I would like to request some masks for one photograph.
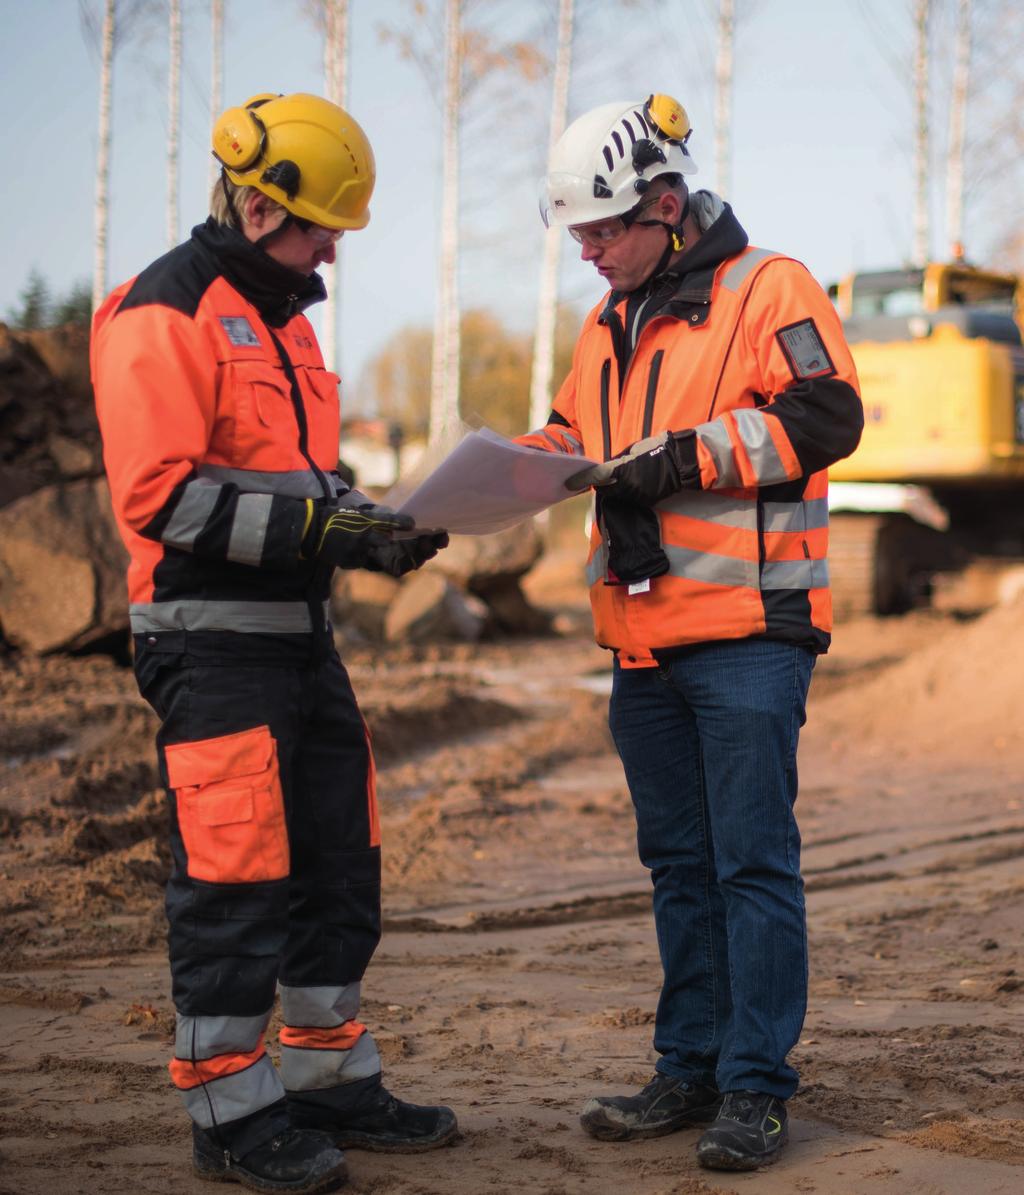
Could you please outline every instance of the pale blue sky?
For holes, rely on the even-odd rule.
[[[879,23],[892,35],[894,55],[909,47],[909,27],[896,0],[872,23],[876,0],[737,0],[741,20],[736,57],[732,203],[754,242],[802,258],[823,284],[855,268],[895,265],[909,254],[911,233],[910,92],[880,52]],[[6,55],[0,83],[4,210],[0,316],[14,304],[32,266],[39,268],[57,292],[90,275],[99,67],[81,32],[78,0],[0,0]],[[369,135],[377,155],[378,179],[369,228],[344,240],[340,351],[342,372],[354,382],[365,360],[405,324],[432,324],[440,158],[439,107],[425,75],[378,35],[381,23],[404,27],[412,20],[407,0],[354,0],[348,105]],[[461,280],[462,306],[489,305],[517,328],[530,326],[543,236],[535,199],[547,145],[546,116],[550,79],[480,94],[466,115]],[[667,90],[688,107],[695,130],[690,145],[701,170],[693,184],[715,188],[710,102],[714,52],[707,0],[579,0],[570,118],[598,103]],[[165,249],[166,47],[159,20],[147,42],[127,44],[115,64],[109,284],[131,276]],[[294,0],[227,0],[224,97],[228,105],[261,91],[322,90],[321,53],[317,35]],[[185,0],[181,236],[205,215],[208,160],[209,17],[205,0]],[[553,57],[554,0],[476,0],[469,22],[547,38],[544,50]],[[582,304],[597,301],[599,282],[567,237],[563,250],[563,295]],[[938,197],[932,250],[945,250]],[[991,246],[980,238],[968,250],[982,259]]]

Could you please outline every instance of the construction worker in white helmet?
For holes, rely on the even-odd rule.
[[[752,247],[728,203],[709,191],[691,191],[690,122],[682,105],[666,94],[592,109],[568,127],[553,151],[540,202],[545,223],[567,229],[609,290],[584,322],[569,375],[555,397],[548,423],[522,442],[599,461],[570,480],[571,489],[594,488],[595,517],[587,568],[597,642],[614,653],[610,724],[635,806],[640,860],[652,871],[654,913],[664,977],[653,1034],[658,1060],[652,1080],[637,1094],[592,1097],[583,1107],[582,1126],[594,1137],[611,1140],[657,1136],[700,1124],[697,1159],[708,1168],[748,1170],[776,1161],[787,1138],[786,1102],[799,1081],[786,1057],[799,1036],[806,1006],[807,940],[795,805],[797,741],[814,660],[830,644],[831,608],[827,566],[827,467],[857,447],[863,419],[854,366],[830,301],[803,265],[783,254]]]

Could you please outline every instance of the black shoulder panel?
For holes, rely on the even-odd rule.
[[[192,241],[186,241],[152,263],[139,274],[119,307],[118,311],[150,305],[159,305],[173,308],[190,317],[194,316],[203,296],[218,275],[218,271],[212,259],[200,251]]]

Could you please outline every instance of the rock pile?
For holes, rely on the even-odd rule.
[[[102,448],[88,377],[88,332],[74,326],[17,334],[0,323],[0,649],[42,654],[58,651],[109,650],[119,654],[127,650],[128,624],[124,578],[128,558],[114,523],[102,465]],[[400,581],[368,573],[337,574],[334,619],[347,637],[370,642],[417,642],[448,639],[471,641],[491,634],[542,633],[550,629],[550,618],[528,603],[519,584],[542,554],[542,542],[528,523],[496,536],[477,539],[459,538],[427,568]]]
[[[3,645],[36,653],[124,646],[128,622],[123,581],[128,559],[117,532],[102,471],[101,441],[88,380],[88,332],[77,325],[17,335],[0,323],[0,633]]]
[[[400,581],[378,574],[357,572],[337,574],[333,607],[334,622],[356,637],[373,642],[427,642],[441,638],[471,641],[497,634],[543,634],[551,630],[551,616],[531,605],[521,590],[521,581],[543,554],[543,541],[532,524],[527,523],[487,537],[455,537],[450,546],[420,570]]]

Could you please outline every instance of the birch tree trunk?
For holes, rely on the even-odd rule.
[[[438,284],[433,345],[429,437],[431,445],[444,442],[457,426],[459,415],[459,367],[458,230],[459,195],[458,145],[461,63],[460,0],[446,0],[443,142],[442,223]]]
[[[97,310],[106,294],[107,288],[107,265],[109,210],[108,198],[110,169],[112,68],[116,29],[115,0],[106,0],[101,39],[101,62],[98,137],[94,210],[94,253],[92,299],[92,310]]]
[[[179,241],[179,156],[182,40],[180,0],[170,0],[169,9],[168,122],[167,155],[167,198],[166,231],[168,248],[173,248]]]
[[[954,70],[952,82],[946,188],[946,226],[950,260],[962,260],[964,255],[963,203],[964,199],[964,156],[966,133],[966,114],[970,82],[971,32],[971,0],[957,0],[957,19],[954,48]]]
[[[718,45],[715,75],[715,128],[714,139],[715,181],[718,194],[727,199],[731,188],[731,104],[732,100],[735,24],[734,0],[719,0],[718,17]]]
[[[538,300],[531,379],[529,428],[539,428],[545,425],[551,407],[558,292],[558,278],[563,229],[552,227],[545,231]],[[573,0],[559,0],[557,47],[549,131],[549,157],[566,126],[571,59],[574,7]]]
[[[914,60],[914,105],[915,109],[914,170],[913,263],[919,267],[927,264],[929,253],[929,141],[928,96],[929,60],[928,43],[930,0],[914,0],[915,51]]]
[[[211,0],[211,36],[212,50],[210,100],[210,126],[212,130],[222,109],[224,21],[224,0]],[[209,172],[209,189],[211,192],[220,173],[219,164],[211,153]]]
[[[324,0],[325,35],[323,64],[326,98],[342,107],[346,104],[349,15],[349,0]],[[337,332],[340,304],[339,300],[341,241],[336,244],[336,257],[334,262],[324,268],[327,297],[323,309],[321,346],[326,367],[334,372],[338,370]]]

